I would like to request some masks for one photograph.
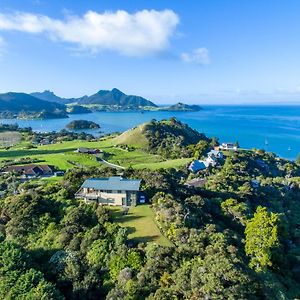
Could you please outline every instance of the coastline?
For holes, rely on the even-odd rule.
[[[193,128],[211,137],[216,136],[220,138],[220,142],[233,142],[238,141],[243,148],[250,148],[264,149],[269,152],[273,152],[280,156],[291,160],[295,159],[300,151],[300,106],[231,106],[227,106],[203,105],[204,110],[197,112],[184,112],[148,111],[144,113],[137,111],[98,112],[82,114],[69,114],[68,118],[56,119],[55,123],[52,119],[33,120],[23,119],[0,119],[0,123],[18,124],[22,127],[30,127],[35,131],[45,132],[58,131],[65,128],[66,124],[72,120],[83,119],[97,122],[101,127],[101,132],[104,134],[115,132],[122,132],[139,124],[155,119],[159,120],[163,119],[167,119],[174,116],[181,121],[188,124]],[[95,136],[99,136],[98,130],[82,130]],[[268,145],[264,145],[266,140],[268,140]],[[290,146],[292,151],[287,151]]]

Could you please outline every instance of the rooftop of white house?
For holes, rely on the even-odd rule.
[[[139,179],[125,179],[121,177],[117,176],[113,176],[115,177],[105,178],[94,178],[88,179],[83,183],[82,188],[91,188],[97,190],[114,190],[133,191],[139,191],[140,189],[141,180]]]

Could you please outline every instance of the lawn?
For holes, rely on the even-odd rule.
[[[153,169],[177,167],[184,166],[190,159],[165,160],[158,155],[150,154],[140,149],[136,149],[132,151],[125,151],[114,146],[115,142],[114,137],[108,137],[95,142],[91,142],[79,140],[69,141],[49,145],[37,146],[36,148],[28,149],[28,145],[21,143],[12,147],[8,150],[0,150],[0,161],[6,159],[22,158],[27,157],[34,158],[42,161],[47,164],[53,165],[62,170],[66,170],[75,166],[101,166],[93,155],[78,154],[73,151],[80,147],[97,148],[102,149],[105,153],[105,158],[108,162],[125,167],[142,168],[148,168]]]
[[[134,165],[134,168],[138,169],[147,168],[155,170],[155,169],[166,168],[175,168],[184,166],[190,162],[191,162],[192,159],[190,158],[183,158],[179,159],[174,159],[163,161],[148,163],[139,163]]]
[[[130,208],[128,215],[123,215],[121,207],[109,207],[113,221],[117,222],[123,227],[128,227],[129,231],[129,239],[138,242],[151,242],[156,243],[163,246],[172,246],[172,244],[167,238],[163,236],[158,228],[154,219],[154,213],[149,205],[138,205],[138,206]]]

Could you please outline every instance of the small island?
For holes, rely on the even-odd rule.
[[[100,128],[100,125],[92,121],[82,120],[75,120],[67,124],[66,128],[73,130],[88,129],[96,129]]]
[[[161,110],[168,111],[199,111],[203,109],[201,106],[197,105],[191,105],[185,104],[181,102],[176,103],[178,104],[170,105],[172,106],[162,108]]]

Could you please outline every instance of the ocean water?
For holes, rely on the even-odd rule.
[[[0,122],[8,124],[17,123],[22,127],[31,127],[37,131],[58,131],[65,128],[68,123],[73,120],[83,119],[93,121],[101,125],[101,133],[121,132],[152,119],[160,120],[174,116],[178,119],[210,137],[214,136],[219,137],[220,142],[233,142],[238,141],[241,147],[246,148],[256,148],[263,149],[274,152],[278,155],[285,158],[294,160],[300,152],[300,106],[203,106],[204,110],[196,112],[98,112],[87,114],[70,115],[70,118],[66,119],[30,120],[12,120],[0,119]],[[100,130],[84,130],[87,132],[98,135]]]

